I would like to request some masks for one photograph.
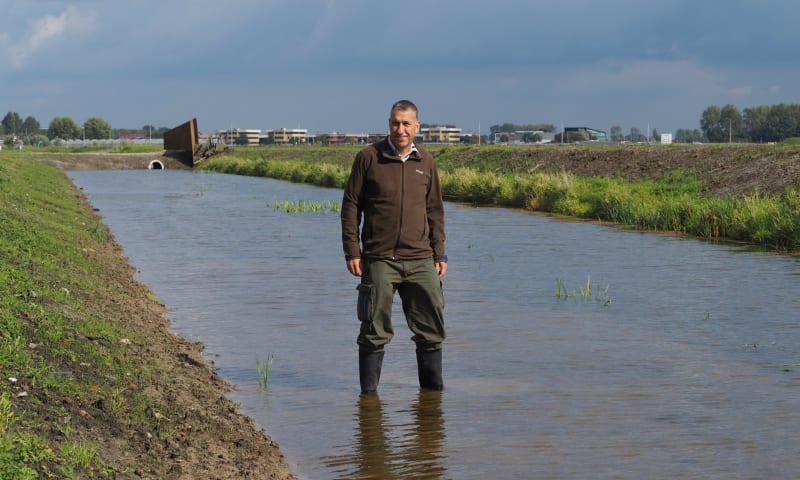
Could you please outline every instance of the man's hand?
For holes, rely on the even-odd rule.
[[[437,271],[439,279],[445,276],[447,269],[447,263],[445,262],[435,262],[435,267]]]
[[[346,260],[347,266],[348,271],[354,276],[361,277],[362,273],[362,262],[360,258],[350,259]]]

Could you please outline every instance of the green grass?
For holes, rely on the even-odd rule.
[[[164,150],[163,141],[154,139],[152,144],[132,144],[122,143],[115,145],[74,146],[58,146],[54,145],[38,147],[35,146],[27,147],[22,151],[28,155],[32,152],[55,153],[97,153],[101,152],[110,153],[142,153],[159,152]]]
[[[114,431],[121,432],[133,425],[147,429],[156,440],[167,434],[148,412],[169,409],[130,385],[154,383],[151,360],[132,353],[133,345],[148,345],[141,333],[128,330],[117,317],[104,310],[102,299],[107,298],[119,287],[119,275],[128,274],[124,263],[115,259],[117,271],[99,261],[98,251],[110,249],[111,235],[63,173],[56,169],[27,159],[16,153],[3,151],[0,155],[0,321],[0,478],[104,478],[110,472],[124,472],[127,467],[109,468],[93,445],[103,441],[103,433],[90,428],[79,417],[85,414],[93,419],[113,417]],[[142,293],[141,303],[148,302]]]
[[[779,251],[800,250],[800,187],[790,188],[780,195],[753,194],[741,197],[708,197],[701,195],[705,186],[692,172],[678,169],[669,171],[661,178],[629,182],[618,178],[580,177],[565,172],[555,173],[537,172],[537,156],[545,150],[466,146],[462,147],[438,147],[434,149],[439,167],[443,194],[446,200],[489,206],[519,208],[593,220],[608,221],[640,230],[674,232],[713,241],[732,241],[748,243]],[[216,157],[199,165],[199,169],[243,175],[262,176],[332,188],[343,188],[349,174],[349,167],[357,148],[309,147],[291,148],[270,147],[239,150],[228,155]],[[703,152],[741,154],[742,149],[711,146]],[[600,151],[600,147],[586,147],[585,152]]]

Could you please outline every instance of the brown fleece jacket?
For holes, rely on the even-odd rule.
[[[440,182],[434,159],[430,153],[420,147],[404,162],[395,154],[387,140],[383,140],[366,147],[356,155],[344,193],[341,208],[342,239],[345,258],[360,258],[409,260],[433,257],[438,262],[445,253],[444,213]],[[363,216],[363,230],[359,230]]]

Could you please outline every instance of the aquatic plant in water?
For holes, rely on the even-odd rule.
[[[314,201],[301,200],[297,201],[287,200],[280,201],[274,200],[272,205],[275,210],[280,210],[289,213],[338,213],[340,209],[340,203],[334,200]]]
[[[262,388],[267,388],[274,357],[272,353],[269,353],[267,357],[266,361],[262,361],[260,357],[256,356],[256,361],[258,374],[259,384]]]
[[[566,288],[561,278],[556,277],[556,298],[560,299],[575,298],[581,298],[587,303],[592,297],[592,286],[590,276],[587,276],[586,285],[579,288],[581,289],[571,291]],[[610,286],[607,285],[602,292],[597,294],[594,298],[605,306],[611,305],[612,300],[609,294],[609,290]]]

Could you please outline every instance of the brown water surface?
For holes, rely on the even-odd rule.
[[[412,342],[396,302],[396,337],[388,348],[378,398],[358,396],[355,302],[357,281],[345,271],[337,214],[288,213],[272,208],[273,200],[340,200],[340,192],[264,179],[181,171],[78,171],[69,173],[101,212],[142,279],[169,308],[177,333],[206,344],[206,353],[224,377],[238,386],[233,398],[278,442],[298,476],[307,479],[486,479],[793,478],[800,470],[800,446],[793,440],[800,427],[800,260],[685,239],[639,233],[504,210],[447,204],[449,271],[444,281],[448,335],[444,354],[445,392],[419,392]],[[263,360],[274,355],[268,388],[260,387],[256,359]]]

